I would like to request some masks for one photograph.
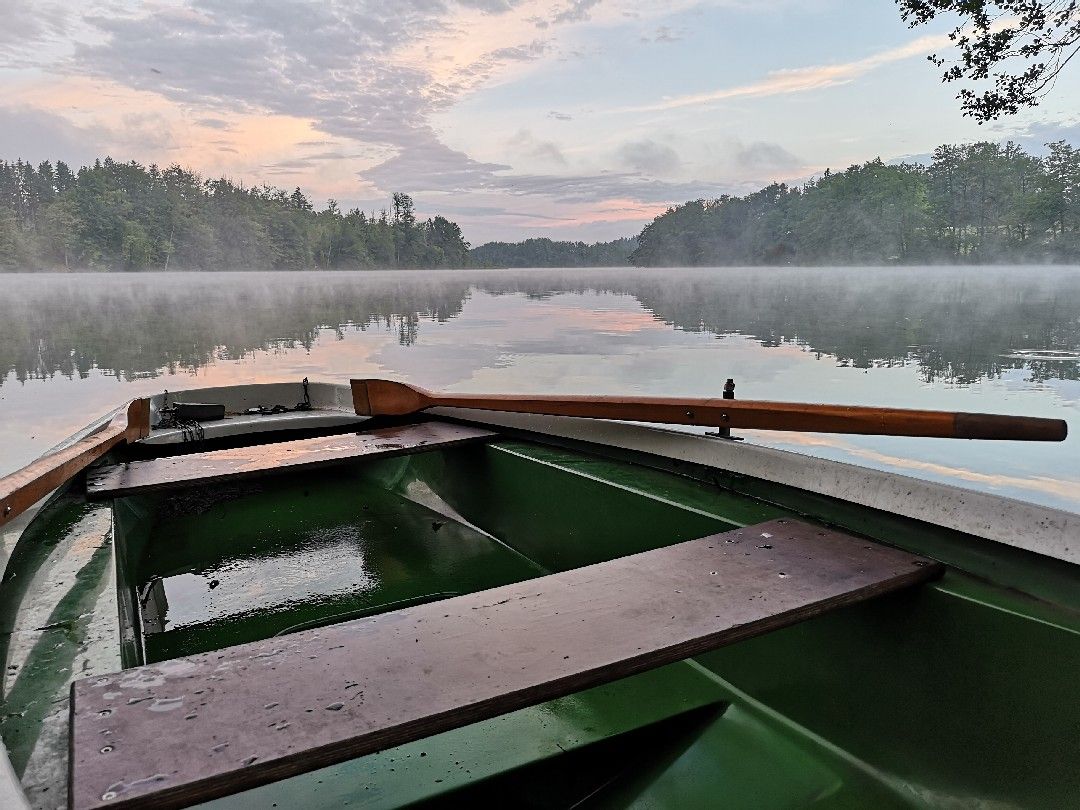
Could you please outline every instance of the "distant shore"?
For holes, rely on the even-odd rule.
[[[254,270],[580,267],[795,266],[1080,264],[1080,149],[1058,140],[1041,156],[1030,155],[1014,143],[981,143],[939,146],[929,164],[888,164],[878,159],[836,173],[828,171],[796,188],[775,182],[752,194],[699,199],[672,206],[634,236],[594,243],[537,238],[470,246],[458,224],[438,214],[422,220],[410,195],[394,192],[388,209],[343,211],[333,199],[318,211],[300,187],[291,192],[269,186],[246,187],[226,179],[208,180],[178,166],[162,168],[105,159],[73,171],[65,163],[0,163],[0,270],[83,269],[94,271],[185,270]]]

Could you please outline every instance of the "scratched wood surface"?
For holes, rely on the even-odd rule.
[[[851,536],[792,521],[779,520],[528,581],[364,619],[75,682],[72,703],[71,804],[79,810],[103,807],[179,807],[235,792],[449,730],[662,665],[936,577],[940,564]]]
[[[239,448],[197,453],[119,464],[92,471],[87,478],[87,494],[92,499],[108,498],[220,480],[260,476],[280,472],[338,464],[359,458],[403,455],[493,439],[498,434],[476,428],[433,421],[412,425],[383,429],[365,433],[312,438]]]

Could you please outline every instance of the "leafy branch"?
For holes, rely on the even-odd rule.
[[[983,0],[896,0],[902,19],[914,28],[947,15],[958,17],[958,22],[948,36],[960,54],[955,62],[933,53],[927,59],[943,69],[943,82],[967,81],[977,83],[990,82],[991,86],[984,89],[962,88],[957,95],[963,114],[983,123],[1037,105],[1049,90],[1060,73],[1080,51],[1080,0],[1000,0],[994,3]]]

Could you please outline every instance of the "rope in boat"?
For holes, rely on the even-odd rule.
[[[179,410],[176,405],[168,406],[167,401],[169,392],[165,389],[164,396],[164,404],[160,411],[161,417],[160,421],[155,425],[155,429],[178,429],[182,431],[182,441],[187,442],[203,443],[205,437],[205,432],[200,422],[196,420],[180,417]]]
[[[250,415],[273,415],[283,413],[302,411],[308,411],[312,409],[309,391],[309,381],[306,376],[301,382],[303,393],[303,400],[291,408],[280,404],[269,406],[262,405],[247,409],[244,413]]]
[[[182,442],[202,443],[205,439],[205,432],[201,423],[196,419],[186,418],[179,415],[180,410],[176,404],[169,406],[168,401],[169,391],[164,391],[164,403],[160,411],[161,418],[153,429],[177,429],[182,431]],[[243,413],[247,415],[273,415],[285,413],[309,411],[313,409],[309,389],[309,381],[306,376],[302,381],[303,399],[291,408],[280,404],[270,406],[262,405],[247,409]]]

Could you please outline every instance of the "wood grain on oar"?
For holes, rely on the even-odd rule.
[[[351,381],[355,410],[360,415],[403,416],[439,406],[508,412],[732,428],[854,434],[1032,441],[1063,441],[1068,430],[1064,420],[1044,418],[971,413],[764,401],[684,398],[590,396],[465,395],[435,393],[401,383],[386,380],[360,379]]]
[[[145,437],[150,433],[149,399],[135,399],[123,409],[101,430],[89,435],[67,447],[43,457],[7,476],[0,478],[0,526],[12,520],[35,503],[63,484],[119,444]]]

